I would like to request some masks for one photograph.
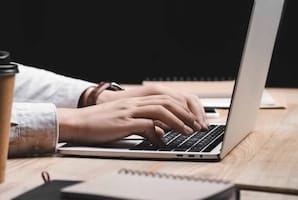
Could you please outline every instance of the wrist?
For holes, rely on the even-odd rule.
[[[99,97],[105,90],[116,91],[120,90],[124,90],[120,85],[114,82],[101,82],[97,84],[98,85],[88,87],[82,94],[79,100],[78,106],[79,108],[89,106],[98,104],[100,101],[99,102]]]
[[[74,139],[72,135],[76,132],[74,126],[75,128],[74,124],[76,124],[74,121],[74,117],[72,116],[76,116],[73,113],[73,109],[63,108],[58,108],[57,111],[58,115],[59,133],[59,141],[69,141],[72,139]]]

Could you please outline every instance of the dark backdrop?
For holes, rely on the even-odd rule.
[[[0,40],[0,48],[10,51],[14,60],[25,64],[47,69],[70,76],[93,81],[108,80],[114,80],[123,83],[139,83],[143,80],[150,79],[186,79],[190,80],[201,79],[207,80],[220,79],[233,79],[236,73],[246,28],[246,21],[249,15],[250,0],[182,1],[167,0],[149,1],[130,0],[125,1],[71,0],[2,0],[0,10],[1,23]],[[295,52],[297,44],[297,35],[296,24],[297,14],[296,10],[298,2],[294,0],[288,0],[286,6],[270,69],[267,85],[279,87],[298,87],[298,79],[295,70],[298,63]]]

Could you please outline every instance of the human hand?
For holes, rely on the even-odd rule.
[[[98,104],[124,98],[133,97],[139,97],[153,95],[166,95],[175,99],[178,101],[196,117],[196,120],[201,128],[202,129],[207,129],[209,123],[205,112],[202,104],[200,101],[199,97],[193,94],[180,92],[171,88],[160,85],[141,85],[141,86],[130,88],[123,90],[115,92],[116,91],[105,90],[99,95],[96,98],[95,104]]]
[[[191,134],[195,131],[200,130],[202,126],[198,120],[204,120],[200,108],[195,106],[200,106],[196,99],[188,96],[177,97],[166,94],[151,94],[155,92],[144,89],[124,92],[116,98],[96,105],[75,109],[58,108],[58,113],[60,136],[59,140],[86,144],[111,142],[125,137],[132,134],[137,134],[147,138],[154,143],[160,143],[161,139],[168,127],[184,134]]]

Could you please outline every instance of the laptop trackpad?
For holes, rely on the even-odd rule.
[[[113,143],[103,144],[97,147],[108,148],[113,148],[128,149],[133,147],[143,141],[144,140],[121,140]]]
[[[99,147],[110,148],[120,148],[127,149],[131,148],[140,143],[145,139],[141,136],[135,135],[131,135],[129,136],[124,138],[118,141],[113,142],[111,143],[103,144],[99,145]]]

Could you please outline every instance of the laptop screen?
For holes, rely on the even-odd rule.
[[[270,65],[277,35],[278,35],[279,27],[283,12],[284,0],[255,0],[253,11],[251,18],[243,52],[233,92],[231,105],[228,117],[226,131],[223,143],[223,152],[221,156],[225,156],[230,151],[246,136],[251,132],[254,131],[254,125],[257,119],[258,110],[260,105],[261,99]]]

